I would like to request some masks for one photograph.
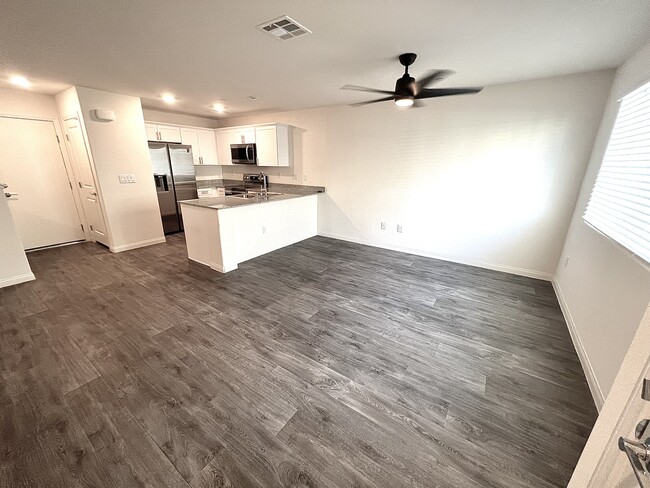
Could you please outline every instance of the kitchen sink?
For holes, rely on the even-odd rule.
[[[242,194],[230,195],[231,196],[235,198],[246,199],[250,199],[267,196],[273,196],[282,195],[282,193],[276,192],[266,192],[266,194],[260,191],[261,192],[250,192]]]

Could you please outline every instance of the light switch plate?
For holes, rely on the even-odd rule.
[[[136,183],[136,179],[134,174],[118,174],[119,182],[122,184]]]

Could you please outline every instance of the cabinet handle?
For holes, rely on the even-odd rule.
[[[204,164],[202,156],[200,158],[200,163],[203,164]]]
[[[158,140],[161,140],[161,135],[159,131],[157,131],[157,134]]]

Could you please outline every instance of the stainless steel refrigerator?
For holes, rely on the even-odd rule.
[[[179,201],[198,198],[197,188],[192,153],[192,147],[188,145],[165,143],[149,142],[149,148],[154,174],[154,178],[165,235],[183,230],[183,223]]]

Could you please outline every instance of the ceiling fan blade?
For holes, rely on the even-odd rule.
[[[383,90],[367,87],[355,85],[345,85],[339,88],[342,90],[348,90],[361,91],[375,93],[395,95],[396,94],[392,91]]]
[[[455,95],[470,94],[474,94],[479,92],[484,88],[480,87],[474,87],[472,88],[449,88],[427,89],[423,89],[414,97],[417,99],[431,98]]]
[[[448,70],[431,70],[424,76],[420,79],[415,81],[412,85],[414,95],[417,95],[421,90],[425,88],[429,85],[435,82],[441,81],[449,76],[455,72]]]
[[[394,98],[394,96],[388,96],[390,97],[386,97],[378,99],[351,104],[350,106],[356,107],[357,106],[361,106],[374,103],[386,101],[395,99]]]

